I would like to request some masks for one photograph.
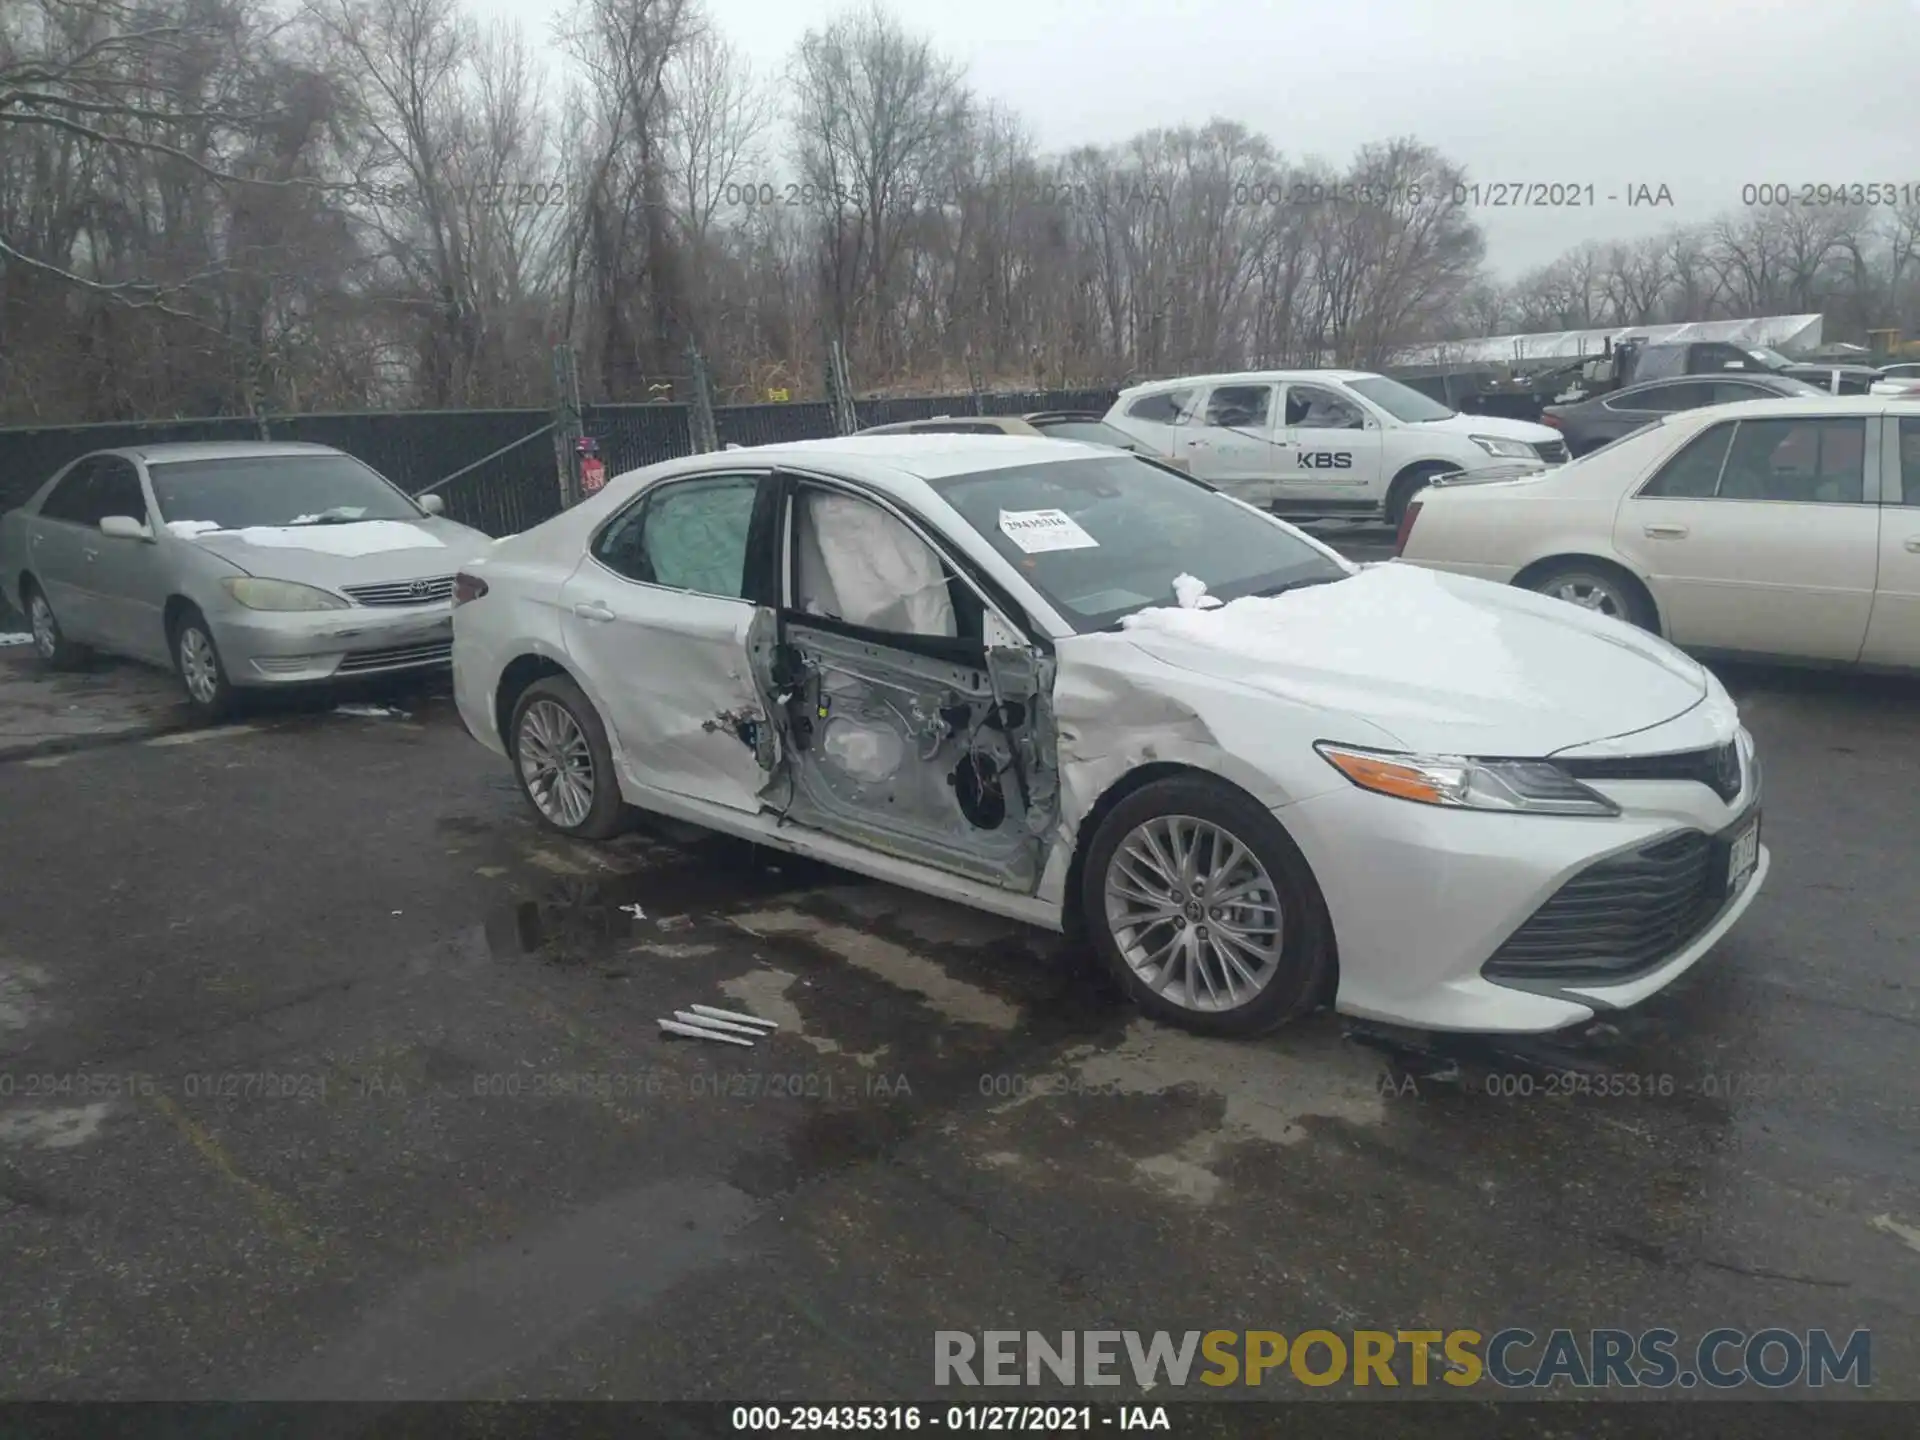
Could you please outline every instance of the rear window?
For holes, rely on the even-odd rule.
[[[1190,389],[1177,389],[1148,395],[1132,402],[1126,413],[1131,418],[1153,423],[1176,424],[1192,402],[1194,391]]]
[[[1047,420],[1032,422],[1047,438],[1084,442],[1125,449],[1133,448],[1137,443],[1132,437],[1102,421],[1077,419],[1073,420]]]

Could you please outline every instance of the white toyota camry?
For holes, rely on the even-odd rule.
[[[1325,1001],[1354,1016],[1430,1029],[1540,1033],[1644,1000],[1697,962],[1747,909],[1769,869],[1759,832],[1760,769],[1731,699],[1709,672],[1658,638],[1545,596],[1401,565],[1356,567],[1286,523],[1151,461],[1091,446],[1017,437],[884,436],[730,451],[669,462],[617,478],[585,503],[494,548],[456,580],[454,668],[459,711],[475,738],[507,758],[544,823],[576,838],[610,837],[634,806],[1092,941],[1140,1006],[1155,1016],[1205,1032],[1255,1034]]]
[[[1698,654],[1920,671],[1920,412],[1911,401],[1865,396],[1750,401],[1679,412],[1538,479],[1427,489],[1411,503],[1397,542],[1400,558],[1414,564],[1526,587],[1630,621]]]

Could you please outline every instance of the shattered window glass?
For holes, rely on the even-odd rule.
[[[748,538],[759,482],[751,477],[724,477],[671,483],[648,496],[635,537],[630,526],[616,525],[605,534],[601,558],[620,572],[650,583],[731,599],[742,597]]]

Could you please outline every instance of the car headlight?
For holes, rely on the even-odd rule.
[[[1493,457],[1516,459],[1539,459],[1538,452],[1527,442],[1485,435],[1470,435],[1469,439]]]
[[[1549,761],[1475,758],[1382,751],[1318,742],[1315,750],[1355,785],[1387,796],[1444,807],[1545,814],[1614,816],[1621,813],[1618,806]]]
[[[349,608],[349,601],[323,589],[299,583],[252,577],[234,577],[222,580],[223,586],[238,603],[250,609],[266,611],[316,611]]]

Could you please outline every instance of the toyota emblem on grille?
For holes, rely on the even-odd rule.
[[[414,580],[408,584],[408,593],[415,597],[426,597],[431,591],[430,581],[422,580]]]

